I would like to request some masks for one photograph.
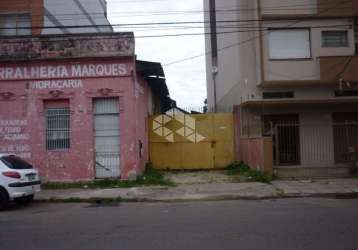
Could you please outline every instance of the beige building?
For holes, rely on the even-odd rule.
[[[349,165],[358,150],[358,0],[337,0],[333,1],[319,0],[204,0],[206,27],[206,34],[207,68],[208,109],[220,112],[234,110],[238,117],[238,129],[237,147],[239,158],[248,162],[258,168],[262,167],[263,162],[271,161],[277,173],[285,175],[287,171],[298,170],[300,174],[314,173],[324,169],[327,174],[344,174],[344,167]],[[257,154],[249,155],[253,150],[257,150]],[[272,144],[269,148],[267,142]]]

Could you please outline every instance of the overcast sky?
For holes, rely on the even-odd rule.
[[[136,36],[136,53],[139,60],[155,61],[165,64],[195,55],[203,54],[205,50],[204,40],[204,36],[159,37],[151,38],[141,38],[141,36],[192,33],[203,33],[204,31],[201,24],[190,24],[193,29],[176,24],[174,29],[172,25],[167,25],[171,27],[158,26],[144,27],[115,27],[115,31],[134,31]],[[193,13],[188,13],[187,11],[202,11],[203,7],[203,0],[107,0],[108,4],[108,17],[112,25],[119,24],[147,23],[160,22],[197,21],[203,21],[203,15],[201,12]],[[164,68],[171,97],[176,100],[179,106],[184,107],[201,107],[206,96],[205,61],[205,57],[201,57],[184,62],[166,66]],[[185,13],[177,13],[181,11],[186,11]]]

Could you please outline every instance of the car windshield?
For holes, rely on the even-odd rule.
[[[0,158],[1,161],[8,167],[12,169],[31,169],[33,168],[32,165],[20,158],[14,155],[7,155],[9,156],[4,156]]]

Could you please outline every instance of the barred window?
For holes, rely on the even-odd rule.
[[[70,109],[67,107],[63,107],[59,108],[46,108],[46,146],[47,150],[55,150],[66,149],[70,148]]]
[[[346,31],[322,31],[322,47],[348,47],[348,32]]]

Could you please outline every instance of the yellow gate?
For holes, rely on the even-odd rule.
[[[186,114],[177,109],[173,109],[162,115],[151,116],[149,120],[149,141],[150,159],[156,169],[162,169],[180,170],[199,169],[209,169],[224,168],[234,161],[234,139],[233,118],[233,114],[212,114],[194,115]]]

